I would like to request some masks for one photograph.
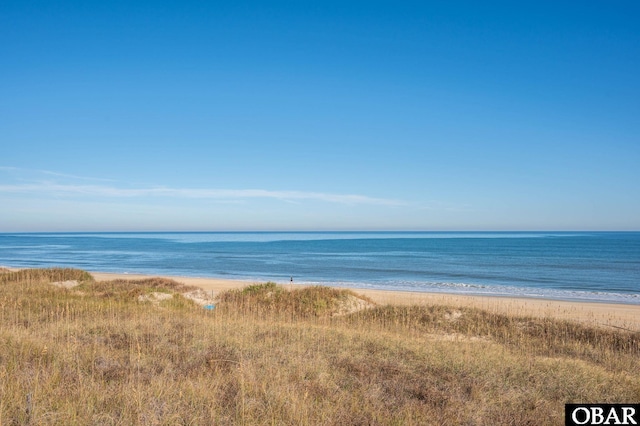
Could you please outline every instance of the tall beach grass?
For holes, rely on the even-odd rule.
[[[640,402],[640,333],[597,328],[566,321],[522,317],[518,313],[500,314],[454,306],[377,306],[349,291],[320,287],[292,290],[269,283],[220,294],[214,310],[206,310],[182,295],[190,289],[170,279],[97,282],[87,272],[70,269],[42,269],[0,273],[0,425],[46,424],[159,425],[167,424],[326,425],[416,424],[479,425],[562,425],[566,402]],[[154,303],[139,296],[159,292],[171,295]],[[57,286],[50,283],[73,282],[74,286]]]

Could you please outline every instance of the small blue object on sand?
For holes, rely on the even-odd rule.
[[[213,304],[209,304],[202,306],[207,310],[211,310],[215,309],[215,305]]]

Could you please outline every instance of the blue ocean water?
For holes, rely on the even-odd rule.
[[[217,233],[46,233],[0,234],[0,265],[15,267],[75,267],[91,271],[227,278],[282,282],[313,283],[364,288],[511,296],[640,304],[640,232],[295,232],[287,233],[265,232],[221,232]]]

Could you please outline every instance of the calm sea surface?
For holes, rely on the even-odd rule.
[[[257,233],[80,233],[0,234],[0,265],[15,267],[74,267],[91,271],[227,278],[287,282],[291,276],[296,283],[318,283],[351,287],[579,300],[588,300],[640,304],[640,232],[600,232],[596,233],[548,232],[316,232],[276,233]]]

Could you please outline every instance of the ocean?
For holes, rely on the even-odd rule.
[[[288,283],[291,277],[299,284],[320,284],[345,287],[433,292],[640,304],[640,232],[199,232],[191,233],[0,233],[0,265],[12,267],[70,267],[102,272],[223,278]]]

